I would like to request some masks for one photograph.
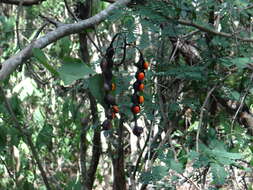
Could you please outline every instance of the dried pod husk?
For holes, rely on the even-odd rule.
[[[139,126],[135,126],[133,129],[133,134],[137,136],[138,138],[143,132],[143,128]]]
[[[112,126],[111,120],[108,119],[104,121],[102,125],[102,129],[105,130],[109,130],[113,127]]]
[[[105,114],[106,118],[111,120],[115,118],[116,116],[116,115],[112,109],[108,109],[108,111],[107,109]]]
[[[119,107],[117,105],[113,105],[112,108],[112,109],[114,112],[115,113],[119,113]]]

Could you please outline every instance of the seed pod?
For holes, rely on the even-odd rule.
[[[138,105],[133,105],[131,109],[132,113],[134,114],[138,114],[140,111],[140,106]]]
[[[143,91],[144,89],[144,84],[142,82],[140,85],[139,83],[138,89],[139,91]]]
[[[143,69],[147,70],[149,66],[149,63],[145,61],[143,64]]]
[[[136,81],[133,85],[133,87],[135,91],[139,91],[139,85],[142,83],[138,81]]]
[[[144,96],[139,96],[138,99],[138,103],[140,104],[144,103]]]
[[[112,126],[111,121],[107,119],[107,120],[104,121],[102,125],[103,129],[104,130],[108,130],[112,128]]]
[[[111,90],[114,91],[116,89],[116,85],[117,84],[113,83],[111,85]]]
[[[136,73],[136,76],[135,76],[138,81],[142,81],[145,77],[145,73],[141,71],[140,71]]]
[[[135,126],[133,129],[133,134],[137,136],[138,138],[143,132],[143,128],[138,126]]]

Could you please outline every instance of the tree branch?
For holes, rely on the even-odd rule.
[[[238,36],[234,36],[233,34],[222,32],[217,31],[213,29],[202,26],[191,21],[189,21],[181,19],[176,20],[176,19],[171,16],[163,15],[162,16],[169,20],[173,20],[173,21],[183,25],[190,26],[191,26],[198,29],[203,32],[205,32],[219,36],[225,37],[228,38],[232,38],[236,37],[239,40],[245,42],[253,42],[253,39],[251,38],[243,38]]]
[[[5,79],[15,70],[17,66],[21,64],[32,56],[32,49],[35,48],[39,48],[41,49],[54,42],[66,36],[80,32],[87,28],[91,27],[98,24],[107,18],[113,11],[121,6],[127,5],[131,0],[118,0],[118,1],[112,4],[107,8],[99,13],[88,19],[71,24],[65,24],[60,26],[53,31],[52,31],[48,33],[42,37],[29,44],[26,48],[19,52],[2,63],[2,68],[0,71],[0,81],[4,80]]]
[[[22,6],[26,6],[37,5],[46,0],[24,0],[22,4]],[[0,3],[10,4],[14,5],[18,5],[20,4],[20,0],[0,0]]]

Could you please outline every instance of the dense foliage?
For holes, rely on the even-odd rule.
[[[249,0],[157,0],[141,1],[137,0],[115,9],[101,23],[79,31],[73,35],[67,34],[47,45],[44,49],[32,48],[32,55],[15,69],[13,73],[0,83],[0,189],[112,189],[117,190],[134,189],[252,189],[253,158],[252,153],[253,117],[251,110],[253,102],[252,27],[253,3]],[[26,5],[24,0],[16,5],[7,0],[0,3],[0,64],[9,59],[33,42],[66,23],[76,23],[89,18],[108,8],[115,1],[81,0],[62,1],[46,0],[33,5]],[[100,66],[115,34],[120,34],[113,44],[114,49],[112,73],[114,77],[110,80],[115,86],[112,95],[116,98],[119,111],[112,121],[112,126],[104,129],[102,124],[106,118],[107,109],[105,100],[104,79]],[[140,59],[141,54],[150,67],[145,72],[144,91],[139,94],[144,97],[140,106],[140,113],[133,114],[131,109],[137,70],[136,64]],[[143,128],[140,135],[136,135],[136,125]]]

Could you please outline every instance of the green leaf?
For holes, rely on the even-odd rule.
[[[155,75],[160,76],[171,76],[182,79],[197,80],[204,80],[205,76],[204,71],[205,68],[200,66],[195,66],[195,67],[184,65],[180,66],[171,66],[164,68],[158,68],[162,70],[163,71],[155,73]]]
[[[5,126],[0,126],[0,132],[1,130],[0,137],[0,150],[4,148],[6,146],[7,142],[7,131]]]
[[[37,48],[33,48],[32,51],[33,55],[37,60],[40,63],[50,72],[54,75],[57,76],[59,75],[55,68],[49,64],[48,65],[48,61],[45,55],[41,49]]]
[[[140,179],[142,183],[146,184],[150,184],[150,183],[159,181],[165,177],[166,175],[167,177],[168,169],[166,166],[156,166],[154,167],[153,167],[151,171],[145,172],[142,173]]]
[[[88,83],[88,87],[90,91],[92,94],[101,105],[104,105],[104,101],[103,96],[104,98],[103,83],[103,79],[101,74],[97,74],[97,75],[90,77]]]
[[[253,59],[250,57],[237,57],[233,58],[226,58],[220,59],[222,65],[226,66],[227,67],[233,66],[234,65],[238,67],[240,69],[246,68],[248,64],[252,63],[253,61]]]
[[[217,164],[213,163],[211,163],[211,170],[213,178],[215,184],[220,185],[224,184],[227,176],[228,176],[228,174],[225,169],[225,168]]]
[[[68,57],[66,58],[64,58],[62,66],[58,69],[59,75],[60,73],[60,78],[63,80],[65,85],[69,85],[73,83],[75,81],[79,79],[83,78],[88,75],[96,73],[90,67],[85,64],[79,59]]]
[[[182,163],[177,162],[173,159],[171,159],[170,162],[170,169],[171,169],[179,173],[183,173],[183,167]]]
[[[49,148],[52,146],[52,141],[53,131],[53,127],[51,125],[45,124],[47,125],[44,125],[43,129],[39,132],[36,142],[36,146],[40,149],[41,147],[45,146]]]

